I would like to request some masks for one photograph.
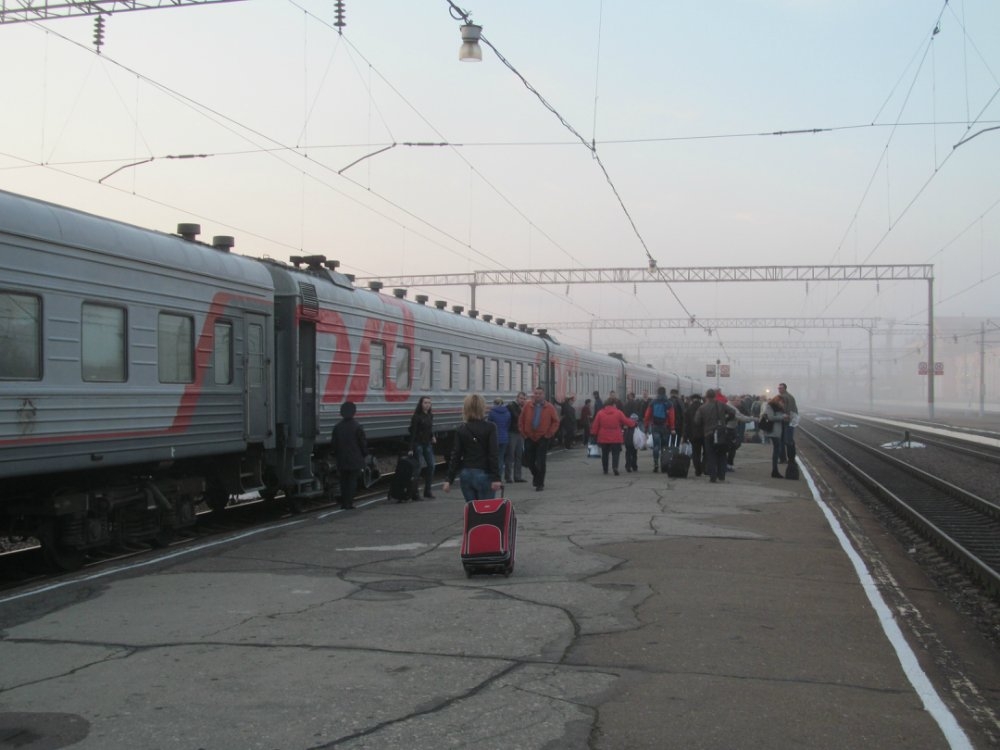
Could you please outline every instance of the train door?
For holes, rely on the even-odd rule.
[[[317,436],[318,428],[316,385],[317,381],[316,340],[316,325],[311,322],[302,322],[299,329],[299,378],[301,398],[301,412],[300,421],[302,438],[310,440]]]
[[[246,417],[246,428],[248,442],[261,442],[268,436],[270,406],[267,383],[267,364],[265,316],[256,314],[248,313],[246,320],[245,371]]]

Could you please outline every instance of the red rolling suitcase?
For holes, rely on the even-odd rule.
[[[516,516],[512,505],[508,499],[498,498],[472,501],[465,504],[461,557],[466,574],[471,577],[474,573],[502,573],[508,577],[513,570],[515,558]]]

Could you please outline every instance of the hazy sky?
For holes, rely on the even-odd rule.
[[[1000,4],[994,0],[723,0],[711,3],[489,0],[465,6],[491,43],[586,141],[592,141],[638,231],[638,235],[592,154],[487,47],[480,65],[458,62],[459,30],[445,0],[347,0],[344,35],[334,30],[332,0],[250,0],[216,5],[122,13],[108,18],[102,55],[94,54],[92,17],[0,26],[0,59],[6,71],[0,136],[0,188],[167,232],[183,221],[201,222],[204,236],[234,234],[238,253],[284,258],[303,251],[341,260],[343,270],[363,276],[457,272],[494,268],[643,267],[647,249],[661,266],[920,264],[935,265],[936,316],[1000,316],[1000,128],[1000,77]],[[682,307],[661,283],[635,287],[480,288],[476,304],[482,311],[539,326],[555,321],[632,317],[837,316],[876,317],[918,330],[927,320],[925,282],[853,284],[676,284]],[[630,351],[668,339],[705,340],[703,331],[605,332],[594,333],[595,348]],[[864,333],[722,330],[721,341],[834,338],[864,347]],[[426,290],[433,298],[468,305],[467,288],[438,287]],[[586,332],[566,331],[560,339],[586,344]]]

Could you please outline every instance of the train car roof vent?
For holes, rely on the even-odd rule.
[[[308,255],[302,257],[302,261],[307,264],[309,270],[316,271],[320,271],[325,263],[327,258],[323,255]]]
[[[609,356],[624,362],[626,361],[624,356],[622,353],[614,352],[609,352]]]
[[[475,309],[470,309],[467,314],[471,318],[478,318],[479,316],[479,311]]]
[[[532,334],[535,332],[535,328],[530,326],[527,326],[525,330],[528,334]]]
[[[461,314],[464,310],[464,306],[460,305],[453,305],[452,307],[452,311],[456,314]]]
[[[374,281],[368,281],[368,287],[371,291],[378,292],[383,288],[383,283],[379,281]]]
[[[492,321],[493,317],[492,315],[487,313],[482,315],[482,320],[488,323]]]
[[[201,228],[200,224],[194,223],[179,223],[177,226],[177,234],[187,241],[195,241],[201,232]]]
[[[429,299],[430,298],[426,295],[419,294],[421,295],[416,295],[415,299],[417,303],[424,306]]]
[[[435,306],[438,310],[444,310],[447,305],[447,302],[443,300],[438,300],[434,302]]]
[[[515,321],[511,321],[506,324],[508,328],[513,329],[518,329],[518,325]]]
[[[407,290],[403,288],[393,288],[393,295],[398,299],[404,299],[407,295]]]
[[[540,328],[536,330],[538,331],[537,332],[540,337],[547,337],[548,332],[546,328]]]
[[[517,329],[523,332],[526,332],[528,327],[527,324],[516,324]]]
[[[344,274],[345,278],[352,283],[356,280],[356,275],[352,273],[347,273],[349,274]]]
[[[340,260],[327,260],[322,263],[326,268],[332,271],[337,269],[340,264]]]
[[[223,252],[229,252],[235,245],[235,239],[231,236],[215,236],[212,240],[212,246],[216,249]]]
[[[495,320],[496,324],[500,326],[504,326],[506,324],[506,320],[505,318],[497,317]]]

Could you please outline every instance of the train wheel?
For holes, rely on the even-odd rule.
[[[45,522],[39,531],[39,537],[44,559],[48,567],[54,570],[64,572],[72,572],[82,567],[84,559],[83,551],[61,544],[58,539],[57,521],[53,519]]]

